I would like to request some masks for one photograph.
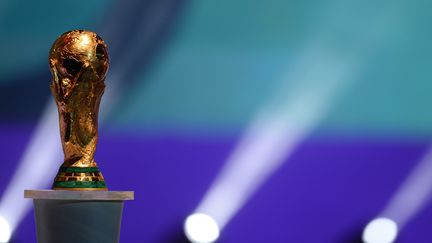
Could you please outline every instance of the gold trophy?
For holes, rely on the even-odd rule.
[[[53,184],[53,190],[107,190],[104,179],[95,162],[94,157],[98,136],[98,112],[101,99],[105,86],[104,82],[109,64],[109,60],[106,43],[95,33],[83,30],[73,30],[63,34],[53,44],[49,54],[49,64],[52,75],[51,90],[57,104],[59,116],[61,140],[64,154],[64,162],[61,166]]]

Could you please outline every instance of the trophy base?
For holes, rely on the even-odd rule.
[[[98,167],[71,167],[61,166],[57,175],[54,181],[53,190],[85,190],[89,191],[100,190],[108,190],[103,176]]]
[[[120,228],[123,208],[125,200],[133,200],[134,196],[133,192],[127,191],[67,191],[61,190],[57,191],[49,190],[26,190],[24,193],[25,198],[30,198],[34,200],[36,228],[37,232],[37,239],[39,243],[74,243],[78,242],[83,243],[118,243],[120,236]]]

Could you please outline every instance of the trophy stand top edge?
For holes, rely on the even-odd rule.
[[[72,190],[24,190],[24,198],[33,199],[58,200],[79,200],[83,201],[87,200],[108,201],[117,201],[134,200],[134,191],[112,191],[96,190],[92,191]]]

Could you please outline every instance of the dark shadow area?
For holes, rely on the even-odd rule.
[[[50,86],[51,76],[47,65],[45,72],[42,70],[36,73],[24,73],[23,75],[12,77],[8,80],[4,80],[0,84],[0,108],[1,120],[22,121],[26,121],[38,118],[42,112],[50,94]]]
[[[179,243],[190,243],[190,242],[186,237],[183,232],[178,232],[177,234],[173,234],[171,238],[169,238],[165,241],[162,242]]]
[[[339,238],[341,239],[335,242],[337,243],[363,243],[362,238],[363,229],[367,223],[366,219],[364,222],[360,222],[353,226],[349,227],[345,230],[343,235]]]
[[[190,241],[189,241],[184,233],[183,228],[183,222],[179,221],[176,224],[171,227],[171,230],[167,230],[167,232],[162,236],[160,238],[158,242],[180,243],[190,243]]]

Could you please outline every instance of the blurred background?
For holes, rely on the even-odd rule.
[[[35,229],[31,201],[23,198],[23,189],[48,189],[62,161],[57,112],[49,89],[50,77],[47,56],[53,40],[68,30],[85,29],[97,32],[108,43],[111,61],[100,113],[99,143],[95,157],[111,190],[135,190],[136,200],[126,203],[123,218],[121,242],[337,242],[432,242],[431,224],[432,220],[432,153],[429,146],[432,133],[432,81],[432,32],[430,28],[432,2],[424,0],[331,0],[327,1],[301,0],[229,0],[61,1],[42,1],[2,0],[0,7],[0,242],[24,243],[36,242]]]

